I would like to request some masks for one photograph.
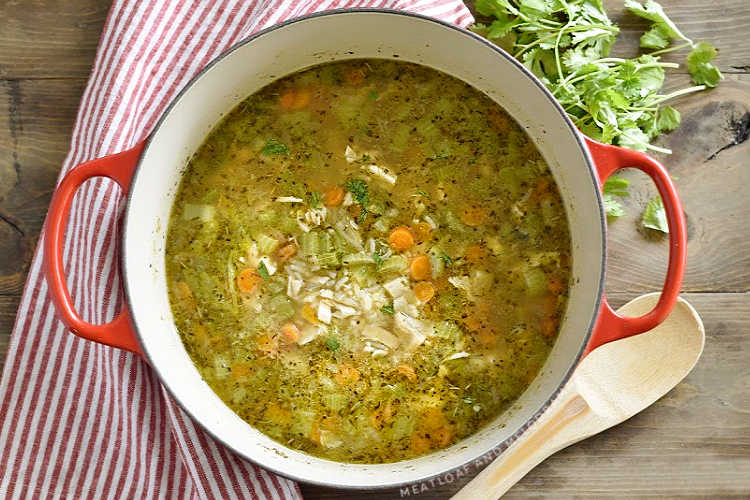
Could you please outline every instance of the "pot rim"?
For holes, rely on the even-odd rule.
[[[513,442],[525,432],[547,409],[557,397],[572,375],[578,363],[583,357],[600,314],[604,293],[607,250],[606,227],[602,197],[598,184],[598,178],[592,157],[583,137],[559,103],[539,79],[524,66],[503,49],[469,30],[435,18],[407,11],[386,8],[355,7],[327,10],[289,19],[261,30],[236,43],[214,58],[185,84],[166,107],[146,139],[134,170],[131,186],[135,184],[141,169],[142,163],[154,137],[172,110],[190,88],[218,63],[242,47],[278,29],[311,19],[346,14],[367,13],[398,15],[435,23],[478,41],[512,64],[540,89],[556,110],[570,131],[584,156],[595,191],[598,208],[602,241],[602,254],[594,312],[591,318],[582,343],[571,366],[562,378],[557,388],[533,414],[528,420],[504,440],[498,443],[489,443],[473,458],[460,465],[441,470],[433,474],[412,481],[390,482],[369,486],[343,486],[321,480],[311,480],[265,464],[236,450],[231,444],[221,439],[207,426],[203,425],[175,394],[158,366],[154,364],[148,349],[141,349],[142,355],[156,374],[161,385],[165,387],[178,406],[212,438],[242,458],[257,466],[294,481],[325,487],[333,487],[356,491],[378,490],[399,488],[438,477],[446,473],[468,465],[496,449]],[[120,234],[120,264],[125,302],[138,343],[145,346],[142,333],[133,310],[131,298],[132,293],[125,263],[127,259],[126,230]],[[127,227],[133,193],[132,188],[127,193],[122,227]],[[388,463],[393,465],[406,461]]]

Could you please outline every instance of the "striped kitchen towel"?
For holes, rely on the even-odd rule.
[[[41,249],[37,247],[16,319],[0,388],[0,498],[301,498],[297,484],[245,462],[204,433],[173,401],[148,366],[135,355],[81,339],[67,332],[55,315],[41,271]],[[60,175],[82,162],[130,148],[147,135],[172,98],[210,60],[251,33],[289,18],[327,9],[363,6],[404,9],[465,26],[474,21],[462,2],[455,0],[376,0],[350,1],[316,0],[293,2],[278,0],[115,0],[106,21],[89,81],[83,95],[72,135],[71,148]],[[101,179],[88,182],[80,189],[71,210],[64,259],[71,290],[83,319],[103,323],[113,318],[121,299],[116,261],[116,219],[123,204],[115,183]]]

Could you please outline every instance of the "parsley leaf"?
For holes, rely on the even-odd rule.
[[[258,266],[258,270],[257,268],[258,273],[261,277],[265,279],[269,279],[270,275],[266,267],[265,262],[261,261]]]
[[[369,92],[368,96],[371,101],[376,101],[378,98],[378,93],[374,90],[373,90]]]
[[[632,13],[640,17],[653,21],[663,35],[671,39],[681,39],[689,41],[681,32],[673,22],[667,16],[660,4],[654,1],[649,0],[642,4],[638,1],[634,0],[626,0],[624,4],[627,9]]]
[[[644,210],[642,218],[642,224],[644,227],[660,231],[667,234],[669,231],[666,215],[662,200],[659,196],[650,199]]]
[[[666,153],[671,151],[653,144],[654,138],[661,132],[674,129],[679,123],[679,114],[670,108],[662,112],[661,108],[666,101],[716,84],[722,75],[711,63],[716,50],[704,42],[695,44],[683,34],[658,3],[652,0],[626,0],[625,5],[631,12],[650,21],[651,27],[641,38],[641,47],[658,51],[632,59],[609,57],[609,51],[620,30],[608,17],[600,0],[565,2],[554,0],[476,0],[475,7],[480,14],[494,18],[489,24],[474,26],[474,30],[501,46],[521,62],[545,84],[561,104],[579,129],[587,135],[605,143],[611,143],[641,151],[650,150]],[[693,48],[687,64],[694,80],[699,85],[662,95],[666,68],[677,68],[676,63],[661,62],[659,54],[688,47]],[[669,44],[679,39],[686,43],[673,47]]]
[[[373,253],[372,258],[375,263],[376,267],[376,269],[380,269],[384,261],[384,260],[381,255],[377,253]]]
[[[659,24],[654,25],[640,37],[640,46],[644,48],[657,49],[663,49],[669,46],[671,41],[668,32]]]
[[[699,85],[705,85],[709,87],[715,87],[723,76],[716,66],[710,63],[718,53],[717,49],[708,42],[702,41],[694,45],[687,58],[687,67],[692,77],[692,81]]]
[[[348,191],[351,192],[356,202],[364,206],[369,203],[369,192],[367,184],[364,180],[358,179],[354,179],[346,181],[345,186]]]
[[[289,155],[290,151],[287,146],[274,138],[270,138],[267,142],[262,151],[263,154],[268,155]]]
[[[394,315],[395,313],[393,302],[383,306],[380,310],[384,313],[390,315]]]
[[[323,198],[321,194],[317,192],[311,192],[309,195],[309,202],[311,207],[314,208],[319,208]]]
[[[446,266],[450,266],[453,262],[453,259],[445,253],[441,252],[439,256],[439,258],[443,261]]]
[[[608,218],[616,218],[625,214],[624,210],[620,202],[614,197],[626,197],[630,195],[627,189],[630,183],[627,179],[615,176],[612,176],[606,180],[603,189],[603,199],[605,211]]]
[[[666,105],[659,109],[656,120],[656,126],[659,132],[664,131],[671,131],[677,129],[681,120],[680,112],[670,106]]]
[[[364,223],[366,219],[369,212],[365,207],[362,207],[358,218],[357,223],[360,224]]]
[[[603,201],[606,214],[608,218],[616,218],[626,214],[620,202],[611,195],[605,194],[603,196]]]
[[[330,337],[326,340],[325,344],[328,349],[335,352],[340,346],[340,342],[334,337]]]
[[[629,193],[627,189],[630,185],[630,181],[624,178],[616,176],[610,176],[605,182],[603,189],[603,193],[608,194],[615,195],[621,197],[628,197]]]

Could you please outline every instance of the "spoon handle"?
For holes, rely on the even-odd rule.
[[[549,409],[543,413],[535,423],[503,452],[500,456],[461,489],[451,500],[498,499],[531,470],[548,457],[561,449],[590,435],[579,431],[586,427],[585,420],[597,417],[577,390],[574,383],[569,383],[562,390]]]

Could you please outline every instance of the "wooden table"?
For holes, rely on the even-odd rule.
[[[509,497],[547,496],[552,497],[750,497],[750,193],[750,2],[744,0],[699,1],[662,0],[665,9],[690,38],[709,40],[721,49],[718,64],[727,78],[716,90],[682,99],[676,106],[684,115],[682,127],[659,142],[675,152],[664,159],[683,197],[688,223],[689,249],[684,295],[703,316],[707,334],[706,350],[697,367],[683,383],[650,408],[616,428],[564,450],[533,471],[509,493]],[[4,357],[24,281],[61,163],[68,149],[72,125],[110,2],[106,0],[22,1],[0,1],[0,366]],[[632,197],[624,201],[628,214],[610,225],[608,294],[616,306],[643,292],[659,289],[665,269],[667,247],[665,238],[642,233],[637,222],[644,203],[656,191],[640,172],[626,173],[634,182]],[[397,498],[401,497],[446,498],[469,479],[454,474],[409,489],[357,494],[303,486],[308,498]],[[633,55],[645,23],[623,11],[620,1],[609,1],[608,10],[623,31],[614,54]],[[667,90],[687,85],[688,77],[679,70],[669,75]],[[466,469],[469,477],[479,470],[473,464]],[[680,55],[664,59],[683,63]]]

